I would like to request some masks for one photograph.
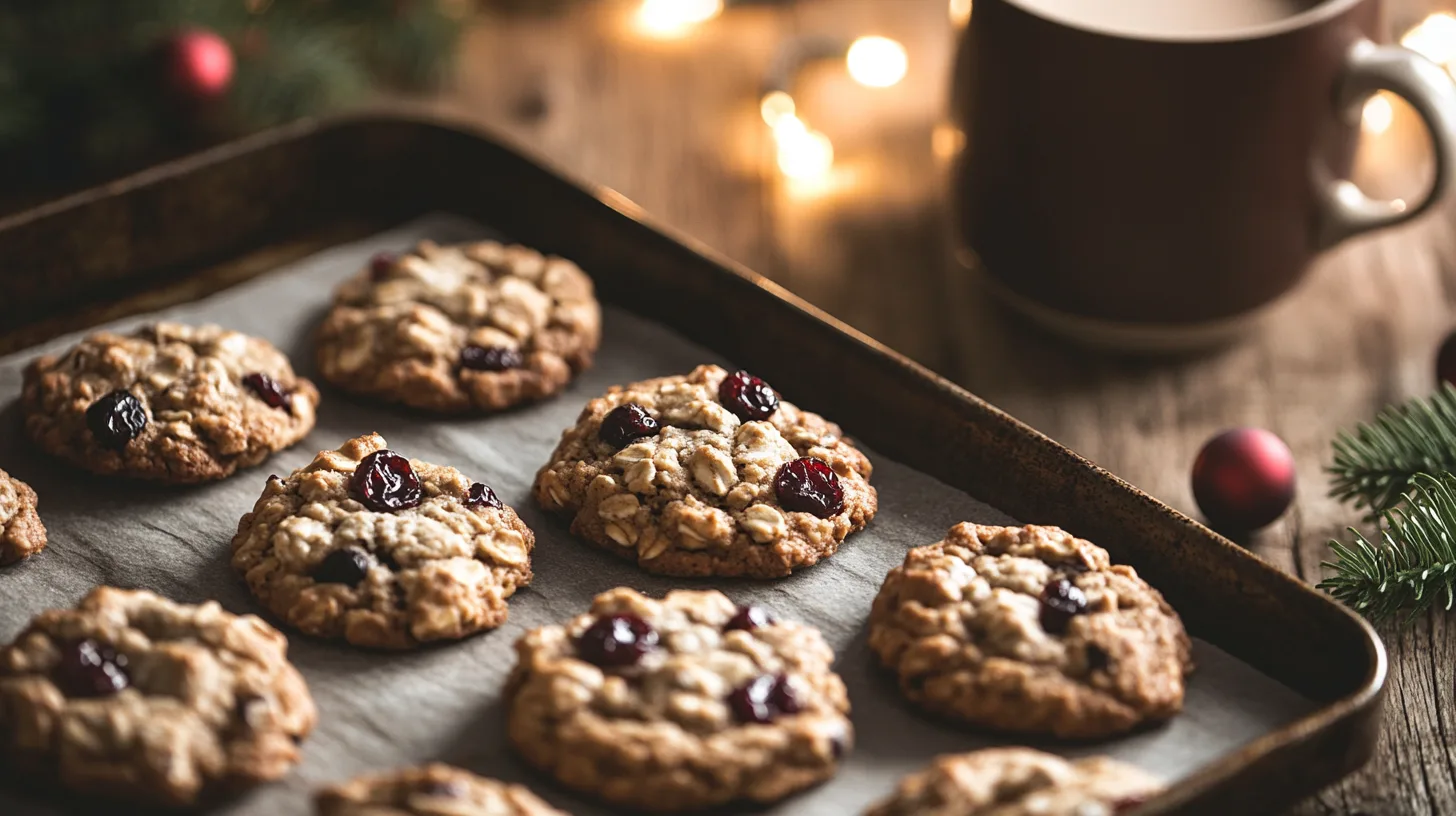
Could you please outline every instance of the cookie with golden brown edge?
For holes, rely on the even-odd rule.
[[[348,441],[337,450],[320,452],[311,463],[285,478],[270,477],[252,511],[242,518],[232,544],[232,563],[259,601],[281,620],[307,634],[345,640],[359,646],[394,649],[412,648],[428,642],[459,639],[500,625],[507,619],[507,602],[517,589],[530,583],[534,534],[511,508],[502,503],[491,488],[450,467],[409,459],[387,448],[384,438],[374,433]]]
[[[428,765],[365,775],[346,783],[321,790],[314,798],[318,816],[566,816],[523,787],[481,777],[455,767],[435,763]]]
[[[1191,645],[1178,614],[1129,566],[1111,564],[1106,551],[1053,526],[999,527],[961,523],[950,529],[943,541],[909,550],[902,565],[890,571],[871,609],[869,642],[883,664],[897,674],[904,696],[924,709],[988,729],[1072,738],[1105,738],[1168,719],[1182,708],[1186,675],[1192,670]]]
[[[865,816],[1113,816],[1136,808],[1161,792],[1162,785],[1152,776],[1132,765],[1101,756],[1072,761],[1031,749],[1014,747],[989,749],[939,757],[928,767],[903,779],[893,795],[866,810]]]
[[[655,811],[680,811],[738,802],[771,803],[832,777],[853,740],[846,688],[831,666],[834,656],[816,628],[777,619],[759,607],[739,607],[717,591],[673,591],[658,601],[623,587],[597,595],[589,611],[563,624],[528,631],[516,644],[517,662],[505,686],[509,741],[528,762],[551,774],[562,784],[601,798],[614,806]]]
[[[125,334],[102,331],[87,337],[62,355],[41,357],[26,367],[21,403],[26,431],[43,450],[93,472],[173,483],[194,483],[224,479],[238,469],[259,464],[271,454],[295,444],[313,428],[319,396],[314,384],[295,374],[287,358],[267,341],[212,325],[196,326],[162,322]]]
[[[832,555],[849,535],[864,528],[877,511],[877,493],[869,483],[872,467],[866,456],[844,438],[839,426],[783,400],[759,377],[706,364],[685,375],[652,379],[614,388],[586,405],[574,426],[565,431],[549,462],[537,474],[533,493],[542,507],[570,517],[572,532],[652,572],[666,575],[778,577]]]
[[[317,331],[316,361],[325,379],[344,390],[439,413],[476,413],[496,411],[555,395],[592,362],[600,341],[601,315],[590,278],[573,263],[524,247],[485,241],[445,246],[424,240],[409,254],[380,254],[336,291],[333,307]]]
[[[8,772],[55,780],[67,790],[145,805],[194,805],[284,776],[300,759],[298,743],[313,729],[317,713],[303,678],[288,661],[285,636],[255,616],[229,614],[213,601],[197,605],[175,603],[148,592],[100,587],[73,608],[43,612],[10,644],[0,649],[0,755]]]
[[[37,512],[38,499],[34,490],[27,484],[0,469],[0,566],[11,564],[38,553],[45,548],[47,541],[46,530]]]

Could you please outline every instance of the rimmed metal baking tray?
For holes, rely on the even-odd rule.
[[[21,350],[64,331],[201,297],[300,257],[432,211],[455,213],[528,245],[571,258],[590,271],[605,302],[679,334],[788,388],[794,400],[829,415],[867,446],[1021,520],[1059,525],[1100,543],[1162,590],[1195,635],[1308,699],[1307,712],[1196,769],[1139,813],[1273,812],[1353,771],[1370,758],[1379,728],[1386,668],[1383,646],[1369,625],[1343,607],[934,373],[845,326],[755,274],[656,224],[630,202],[609,190],[575,181],[479,132],[420,119],[368,116],[302,122],[230,144],[0,220],[0,353]]]

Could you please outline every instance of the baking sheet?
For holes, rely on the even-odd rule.
[[[514,757],[506,743],[500,689],[513,661],[512,643],[523,630],[577,615],[595,593],[621,584],[658,595],[674,587],[718,587],[740,602],[751,601],[819,627],[837,653],[837,668],[849,687],[858,744],[833,781],[761,813],[847,814],[890,791],[898,778],[941,753],[975,749],[996,742],[922,716],[900,701],[893,680],[878,670],[866,640],[867,611],[884,576],[912,546],[936,541],[954,522],[1010,523],[1009,517],[953,488],[868,450],[880,499],[880,513],[867,530],[851,538],[836,556],[790,577],[774,581],[701,581],[657,577],[571,538],[563,521],[542,512],[529,501],[530,481],[585,401],[614,384],[687,371],[702,362],[731,363],[663,328],[615,308],[606,309],[604,342],[596,366],[553,401],[487,419],[440,419],[360,402],[325,386],[316,429],[301,444],[220,484],[182,489],[98,480],[49,461],[21,438],[17,405],[23,366],[39,349],[0,360],[0,466],[34,486],[51,541],[45,553],[0,573],[0,642],[9,642],[39,610],[71,605],[96,584],[147,588],[181,601],[217,600],[235,613],[260,612],[229,564],[229,543],[240,516],[252,507],[269,472],[285,473],[352,436],[375,430],[407,456],[453,465],[494,487],[537,533],[534,584],[512,598],[507,625],[463,642],[402,654],[371,652],[290,634],[290,657],[305,675],[320,709],[319,726],[304,747],[302,762],[291,775],[218,809],[220,813],[270,816],[310,813],[309,793],[320,784],[402,764],[440,760],[527,785],[558,806],[578,815],[610,812],[561,788]],[[1191,679],[1183,714],[1157,730],[1098,745],[1029,744],[1067,754],[1106,753],[1138,764],[1173,783],[1234,749],[1313,710],[1312,702],[1205,642],[1194,641],[1198,672]],[[434,215],[362,241],[325,252],[196,303],[112,324],[121,330],[159,318],[216,323],[271,339],[315,382],[309,338],[336,285],[379,250],[403,248],[424,237],[444,241],[494,236],[490,231],[453,216]],[[0,813],[23,815],[65,813],[65,805],[0,789]],[[773,383],[791,401],[834,418],[833,406],[800,403],[791,383]],[[74,335],[45,345],[49,351],[74,343]]]

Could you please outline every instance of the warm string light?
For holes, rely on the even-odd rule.
[[[719,16],[723,10],[723,0],[644,0],[636,15],[637,28],[643,33],[656,38],[671,39],[684,37],[699,26]]]
[[[896,41],[880,36],[860,37],[852,43],[846,55],[846,63],[849,74],[857,82],[867,87],[884,88],[896,85],[904,78],[908,69],[908,56],[904,47]]]
[[[968,24],[972,10],[972,0],[950,0],[949,5],[949,13],[951,22],[958,27],[963,27]]]

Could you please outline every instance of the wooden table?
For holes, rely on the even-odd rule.
[[[1185,512],[1196,513],[1188,482],[1190,464],[1202,442],[1224,426],[1257,425],[1282,435],[1297,455],[1301,488],[1297,505],[1283,520],[1247,543],[1257,554],[1308,581],[1318,581],[1329,542],[1358,516],[1327,497],[1323,472],[1334,430],[1371,417],[1382,405],[1431,390],[1435,349],[1453,322],[1456,250],[1450,208],[1417,224],[1339,248],[1240,345],[1193,360],[1154,362],[1107,358],[1073,348],[1024,326],[970,282],[955,261],[943,203],[944,161],[932,148],[934,128],[941,121],[954,39],[945,0],[815,0],[738,7],[681,40],[659,43],[629,29],[629,2],[574,7],[562,17],[508,15],[486,20],[468,35],[456,88],[432,107],[484,124],[579,176],[617,189],[664,222],[768,276],[863,331],[926,364]],[[1456,710],[1453,685],[1456,621],[1435,613],[1402,630],[1385,629],[1391,667],[1386,724],[1379,753],[1363,772],[1303,803],[1294,814],[1456,813]],[[834,140],[837,167],[828,183],[807,191],[776,172],[772,139],[757,110],[762,81],[780,45],[801,34],[848,39],[871,32],[893,36],[910,49],[911,72],[899,87],[873,91],[850,84],[839,64],[803,72],[795,92],[803,117]],[[1383,155],[1362,154],[1362,171],[1372,192],[1408,194],[1420,184],[1422,138],[1398,109],[1395,132],[1382,142]]]

